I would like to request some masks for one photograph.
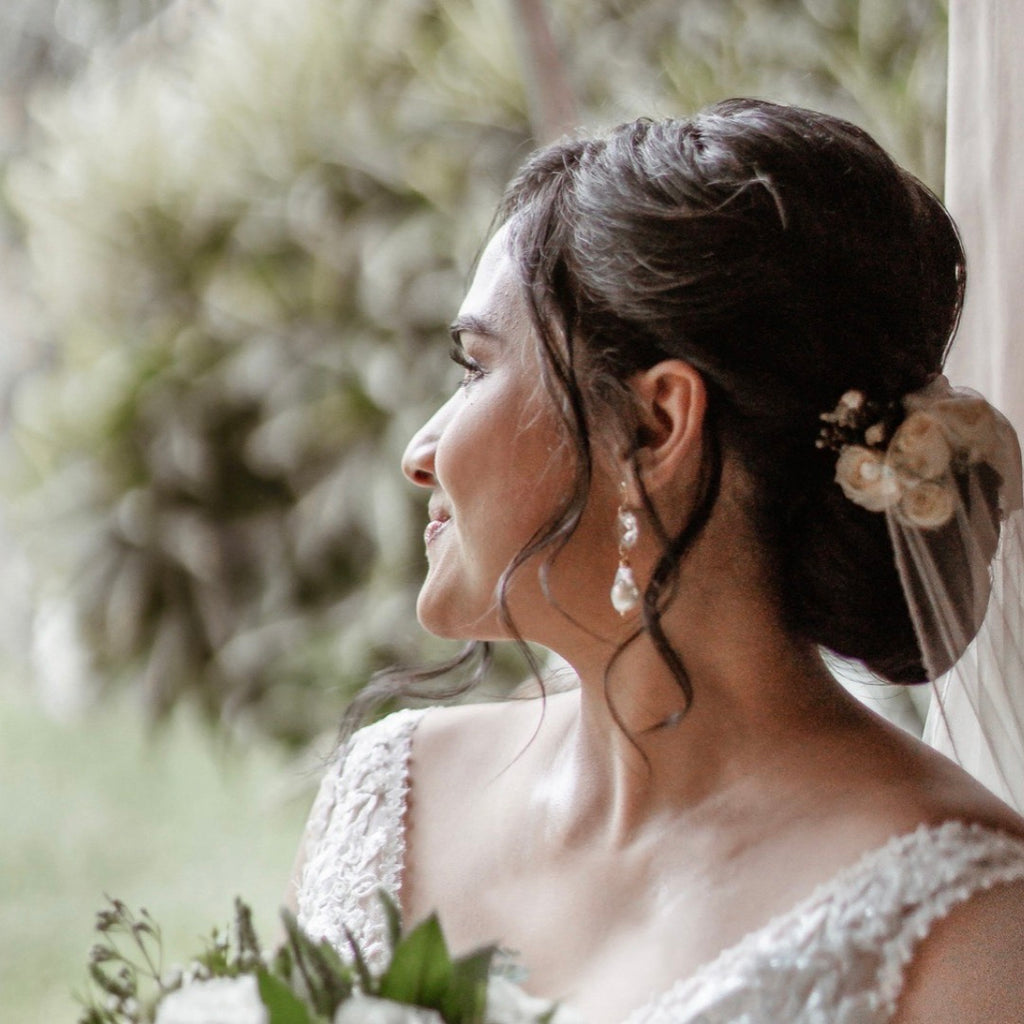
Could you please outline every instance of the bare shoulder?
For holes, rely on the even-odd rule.
[[[436,708],[422,718],[414,736],[413,745],[414,770],[416,774],[454,771],[465,777],[480,769],[497,771],[520,758],[561,715],[563,700],[554,695],[546,699],[516,699]]]
[[[997,1024],[1024,1021],[1024,819],[967,773],[937,752],[924,747],[910,773],[908,814],[929,825],[954,820],[1011,838],[1009,848],[999,842],[998,846],[1013,864],[1005,871],[990,871],[974,892],[934,923],[913,953],[893,1024],[981,1024]]]
[[[921,944],[909,968],[903,993],[892,1024],[983,1024],[1009,1024],[1024,1019],[1024,879],[993,886],[954,908],[949,915],[935,925]]]
[[[908,831],[920,824],[931,825],[954,820],[1024,838],[1024,818],[954,762],[922,741],[886,723],[884,731],[876,734],[883,742],[862,744],[861,757],[854,763],[864,786],[859,790],[862,800],[854,806],[883,829],[898,832]]]
[[[436,708],[422,718],[413,736],[410,771],[410,793],[406,821],[407,858],[402,890],[403,913],[409,922],[420,920],[430,912],[441,911],[449,938],[457,940],[466,921],[475,921],[478,910],[471,895],[487,890],[522,830],[521,819],[531,787],[523,779],[536,779],[540,754],[551,725],[551,701],[513,700],[500,702]]]

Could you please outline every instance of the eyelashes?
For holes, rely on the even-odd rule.
[[[462,347],[457,344],[452,344],[449,355],[452,361],[463,368],[465,372],[457,387],[462,389],[482,378],[485,374],[483,367],[475,360],[468,356]]]

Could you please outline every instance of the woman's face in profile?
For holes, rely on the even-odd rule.
[[[422,625],[439,636],[472,639],[498,639],[508,637],[499,620],[496,593],[502,574],[521,549],[552,520],[571,491],[574,453],[541,380],[539,344],[514,261],[508,251],[507,228],[500,229],[485,249],[473,281],[453,324],[454,358],[464,369],[455,393],[412,438],[403,457],[403,470],[411,481],[432,490],[425,539],[429,566],[416,609]],[[517,627],[526,638],[545,642],[543,624],[552,620],[550,604],[542,593],[535,564],[531,561],[513,576],[508,589],[508,606]],[[579,569],[579,530],[551,573],[552,588],[560,604],[571,589],[565,586],[565,571]],[[606,563],[614,573],[614,543]],[[606,533],[614,541],[610,520]]]

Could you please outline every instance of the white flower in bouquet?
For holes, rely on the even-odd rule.
[[[443,1019],[436,1011],[383,999],[361,995],[355,995],[341,1005],[335,1014],[332,1024],[444,1024]]]
[[[144,909],[137,915],[118,899],[98,915],[97,928],[101,941],[90,951],[89,966],[92,982],[106,997],[88,1004],[78,1024],[443,1024],[582,1024],[580,1017],[556,1004],[527,995],[506,975],[495,969],[496,946],[487,946],[459,957],[452,957],[435,914],[402,935],[399,911],[393,900],[382,894],[391,944],[391,961],[380,971],[372,970],[362,950],[351,942],[352,963],[345,962],[335,948],[306,934],[288,911],[282,913],[287,939],[271,958],[265,955],[253,926],[250,908],[237,899],[234,937],[215,932],[202,953],[183,971],[163,971],[160,928]],[[120,945],[126,943],[135,949],[127,956]]]
[[[202,981],[197,981],[167,995],[160,1002],[154,1024],[269,1024],[268,1012],[260,996],[256,976],[242,975],[237,977],[217,977]]]
[[[583,1024],[582,1017],[562,1004],[555,1008],[551,1001],[531,996],[506,977],[498,975],[492,977],[488,983],[485,1024],[521,1024],[534,1021],[549,1020],[551,1024]]]

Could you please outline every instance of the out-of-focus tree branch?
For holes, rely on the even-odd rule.
[[[510,0],[531,124],[534,137],[541,144],[552,141],[576,126],[578,122],[577,101],[567,75],[564,63],[552,33],[543,0]]]

